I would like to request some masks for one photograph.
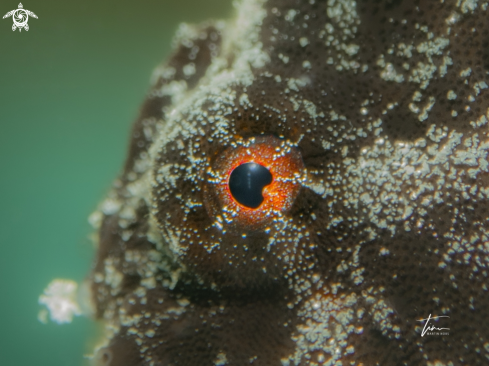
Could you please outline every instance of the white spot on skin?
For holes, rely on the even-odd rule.
[[[195,64],[194,63],[190,63],[184,66],[183,67],[183,72],[185,76],[191,76],[195,74],[196,72]]]
[[[387,248],[382,247],[380,250],[379,255],[381,256],[385,256],[391,253],[390,252]]]
[[[287,64],[289,61],[289,57],[285,55],[281,54],[279,54],[279,59],[280,59],[285,63],[283,64]]]
[[[480,94],[481,90],[489,88],[488,87],[488,85],[483,81],[481,81],[474,84],[475,96],[476,94],[476,96]]]
[[[299,42],[302,47],[306,47],[309,43],[309,41],[307,37],[301,37],[299,40]]]
[[[470,76],[470,75],[472,71],[470,67],[466,69],[461,71],[460,73],[460,77],[465,78],[469,76]]]
[[[431,96],[426,104],[421,111],[421,112],[418,116],[419,121],[423,121],[427,119],[428,117],[428,113],[432,108],[435,103],[435,98]]]
[[[401,74],[397,73],[392,63],[387,63],[384,68],[380,75],[381,78],[387,81],[394,81],[398,83],[402,83],[404,80],[404,76]]]
[[[456,93],[452,90],[449,90],[447,94],[447,99],[450,100],[455,100],[457,97]]]
[[[288,11],[285,16],[285,19],[290,22],[294,22],[293,21],[297,13],[297,11],[293,9],[292,9],[288,10]]]
[[[216,360],[214,361],[214,365],[217,366],[223,366],[228,364],[227,358],[225,353],[221,351],[222,352],[218,353]]]
[[[460,15],[460,14],[454,11],[450,14],[450,16],[444,21],[449,25],[453,25],[459,21],[461,16]]]
[[[457,0],[457,6],[461,8],[462,13],[466,14],[466,13],[470,12],[473,13],[477,8],[479,0]]]
[[[152,338],[154,337],[155,333],[156,332],[152,329],[150,329],[146,331],[145,334],[147,337]]]

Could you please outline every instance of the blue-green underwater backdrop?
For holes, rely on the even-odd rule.
[[[86,219],[103,197],[123,163],[131,122],[135,117],[148,85],[152,69],[169,54],[172,37],[180,21],[194,23],[210,18],[227,18],[232,12],[231,0],[150,0],[136,1],[26,0],[23,7],[37,14],[38,19],[29,18],[29,31],[12,31],[12,18],[0,19],[0,292],[0,365],[82,366],[83,358],[93,344],[97,329],[96,324],[85,318],[76,318],[71,325],[43,324],[36,319],[40,308],[36,300],[53,278],[67,278],[81,282],[90,268],[93,249],[89,237],[92,231]],[[18,7],[17,1],[1,0],[0,5],[1,16]]]

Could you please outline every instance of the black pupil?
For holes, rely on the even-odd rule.
[[[244,206],[251,208],[256,208],[260,206],[263,201],[262,191],[264,187],[272,182],[272,176],[268,169],[256,163],[245,163],[234,169],[230,176],[229,183],[229,187],[232,195],[237,202]]]

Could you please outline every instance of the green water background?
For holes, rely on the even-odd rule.
[[[170,53],[171,38],[180,22],[197,22],[210,18],[226,18],[233,12],[230,0],[171,0],[116,1],[30,0],[23,3],[25,9],[33,11],[39,18],[29,20],[30,31],[12,31],[12,18],[0,19],[0,319],[0,366],[80,366],[97,327],[86,318],[76,318],[71,325],[41,324],[37,319],[38,297],[53,278],[69,278],[80,282],[90,269],[93,248],[88,238],[91,231],[86,219],[105,194],[121,167],[125,156],[130,124],[134,119],[147,88],[152,69]],[[18,7],[17,1],[0,0],[0,16]]]

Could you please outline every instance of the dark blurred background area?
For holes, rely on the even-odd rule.
[[[26,0],[22,6],[38,15],[38,19],[29,17],[29,31],[12,31],[13,18],[0,19],[0,293],[0,365],[16,365],[79,366],[83,364],[83,355],[90,351],[97,333],[96,324],[85,318],[76,318],[70,325],[42,324],[36,319],[39,311],[38,297],[53,278],[66,278],[81,282],[90,269],[93,248],[88,236],[93,233],[86,219],[102,199],[120,170],[126,153],[130,126],[136,115],[148,87],[152,70],[170,54],[173,35],[180,22],[195,23],[210,19],[227,19],[233,14],[231,0],[164,0],[122,1]],[[1,0],[0,16],[18,7],[18,2]]]

